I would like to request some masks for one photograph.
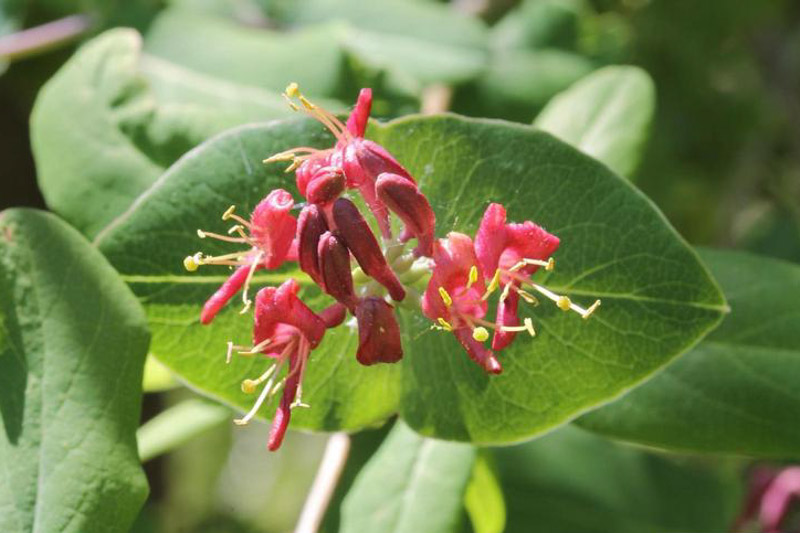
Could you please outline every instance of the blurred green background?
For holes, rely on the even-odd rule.
[[[600,67],[621,64],[639,66],[653,78],[656,104],[648,141],[631,179],[653,200],[690,244],[738,248],[800,262],[800,3],[795,0],[455,0],[451,3],[420,0],[174,0],[170,2],[151,0],[0,0],[0,208],[22,205],[43,207],[30,145],[29,116],[38,91],[84,41],[114,26],[133,27],[142,34],[146,56],[190,70],[210,83],[233,83],[262,99],[275,96],[288,81],[299,81],[308,93],[344,108],[364,85],[377,89],[376,116],[383,119],[420,111],[426,104],[466,115],[497,118],[530,124],[551,99]],[[732,519],[743,489],[738,482],[744,461],[659,456],[608,442],[569,428],[535,443],[500,451],[495,456],[506,494],[509,531],[527,531],[529,513],[554,517],[543,531],[640,531],[652,526],[668,529],[683,527],[670,519],[682,513],[712,514],[723,522]],[[210,419],[206,432],[171,453],[146,463],[152,492],[135,531],[238,532],[288,531],[293,527],[324,448],[325,436],[291,433],[280,453],[264,453],[265,426],[232,429],[227,411]],[[26,49],[9,38],[17,31],[80,14],[76,34],[65,42],[43,41]],[[681,511],[670,515],[668,504],[656,513],[607,495],[638,493],[637,476],[657,480],[664,493],[651,496],[679,503]],[[357,435],[341,494],[386,431]],[[145,419],[192,396],[188,390],[177,388],[146,395]],[[563,449],[574,450],[567,464],[602,457],[620,468],[606,473],[591,468],[549,469]],[[686,485],[696,488],[705,507],[684,506]],[[335,531],[339,514],[333,505],[325,529]],[[595,518],[574,521],[575,508]],[[714,531],[720,522],[707,519],[704,530]],[[200,137],[217,132],[211,124]]]

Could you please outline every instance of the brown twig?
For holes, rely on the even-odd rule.
[[[92,26],[92,20],[90,16],[81,14],[69,16],[38,26],[0,37],[0,59],[12,61],[39,54],[64,45],[74,40],[88,31]]]
[[[350,447],[350,438],[348,434],[341,432],[332,434],[329,439],[319,468],[303,508],[294,533],[316,533],[321,524],[347,459]]]

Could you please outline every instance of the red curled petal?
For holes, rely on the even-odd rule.
[[[223,284],[206,302],[201,312],[201,323],[205,325],[209,324],[224,306],[242,287],[248,275],[251,265],[244,265],[237,268],[234,272]],[[263,263],[256,264],[255,270],[263,269]]]
[[[297,254],[300,268],[306,273],[318,284],[322,284],[322,276],[319,270],[318,245],[320,238],[328,229],[324,216],[318,207],[312,204],[304,207],[299,216],[297,232],[298,249]]]
[[[301,346],[295,354],[291,354],[290,359],[290,366],[284,386],[282,397],[273,419],[268,440],[268,450],[275,451],[281,446],[291,418],[291,407],[297,394],[298,388],[302,377],[301,372],[303,361],[308,355],[308,349]],[[303,344],[306,342],[301,340],[300,343]]]
[[[497,270],[502,252],[506,245],[506,210],[501,204],[493,203],[486,208],[475,238],[475,252],[484,275],[487,279],[491,279]]]
[[[340,168],[330,167],[324,167],[317,171],[308,184],[306,197],[309,202],[316,204],[326,204],[332,202],[341,195],[345,188],[345,181],[343,172]]]
[[[514,327],[519,326],[520,322],[518,316],[519,294],[512,290],[507,295],[506,299],[500,299],[497,304],[496,323],[497,328],[495,331],[492,341],[492,349],[496,351],[500,351],[509,345],[514,340],[516,332],[501,331],[500,328],[504,326]]]
[[[287,324],[298,329],[309,342],[312,348],[317,346],[323,337],[326,328],[323,320],[304,304],[297,296],[299,286],[295,279],[288,279],[279,288],[269,287],[260,290],[255,299],[255,313],[254,338],[263,340],[271,337],[278,324]]]
[[[324,290],[338,301],[354,312],[357,301],[354,290],[350,261],[350,253],[346,246],[332,232],[326,232],[320,238],[318,245],[319,269],[322,277]]]
[[[369,88],[362,88],[359,93],[356,105],[348,118],[346,125],[348,131],[355,137],[363,137],[367,126],[369,116],[371,111],[372,99],[372,90]]]
[[[352,202],[345,198],[338,198],[333,205],[332,214],[340,236],[366,274],[373,278],[386,288],[395,301],[402,301],[405,297],[405,290],[389,266],[375,237],[366,221]]]
[[[371,365],[377,363],[393,363],[399,361],[402,357],[403,353],[399,327],[394,314],[394,308],[381,298],[375,297],[368,297],[360,300],[355,313],[358,322],[359,340],[359,346],[356,357],[359,362],[364,365]]]
[[[260,249],[265,254],[264,263],[267,268],[278,268],[287,258],[295,233],[297,220],[289,213],[295,204],[290,193],[282,189],[276,189],[269,193],[256,207],[251,216],[251,223],[250,234]]]
[[[459,328],[453,331],[457,339],[467,352],[470,358],[481,366],[487,373],[498,374],[502,373],[502,367],[494,353],[472,337],[472,331],[468,328]]]
[[[406,224],[406,229],[418,239],[417,254],[429,257],[433,255],[433,247],[435,227],[435,215],[427,199],[419,190],[416,184],[399,175],[388,173],[382,173],[376,181],[376,191],[379,199]]]

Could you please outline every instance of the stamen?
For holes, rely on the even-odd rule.
[[[497,269],[494,274],[484,294],[481,299],[483,301],[487,300],[492,293],[497,290],[499,286],[500,278],[501,271]]]
[[[197,234],[199,238],[204,239],[208,237],[222,241],[226,242],[239,243],[246,243],[245,239],[238,237],[233,237],[222,235],[216,233],[208,232],[198,229]],[[231,231],[228,232],[231,233]]]
[[[553,258],[549,258],[548,261],[539,260],[535,259],[523,258],[509,269],[509,272],[515,272],[526,266],[543,266],[548,271],[552,271],[555,266],[555,262]]]
[[[200,263],[196,261],[194,256],[186,256],[183,262],[184,267],[187,271],[192,272],[196,271],[200,267]]]
[[[532,295],[526,291],[515,286],[514,289],[526,302],[533,305],[537,305],[539,304],[538,300]]]
[[[250,379],[244,379],[241,385],[242,391],[246,394],[251,394],[255,391],[256,387],[268,379],[275,371],[278,365],[276,363],[271,365],[263,374],[254,380]]]
[[[474,327],[472,335],[473,339],[479,342],[485,342],[489,337],[489,333],[485,327]]]
[[[508,282],[504,287],[500,297],[500,301],[502,302],[506,300],[513,286],[514,286],[512,282]]]
[[[586,309],[572,302],[567,296],[559,295],[540,285],[530,282],[527,283],[542,294],[556,303],[556,304],[561,310],[566,311],[571,310],[580,314],[582,318],[586,319],[600,306],[601,302],[598,298],[588,309]]]
[[[523,325],[519,326],[503,326],[498,329],[503,332],[528,332],[532,336],[536,335],[533,325],[531,317],[526,317],[523,321]]]
[[[238,425],[246,425],[257,413],[260,408],[268,397],[274,394],[273,387],[276,377],[282,368],[287,356],[296,346],[296,342],[290,342],[279,356],[278,361],[274,366],[272,373],[258,398],[249,412],[243,417],[239,419],[235,419],[234,423]],[[280,388],[276,386],[275,389]]]
[[[438,290],[440,296],[442,300],[446,307],[448,307],[452,306],[453,302],[453,301],[450,295],[447,290],[443,287],[439,287]]]
[[[443,330],[448,331],[453,331],[453,329],[452,325],[443,318],[441,317],[440,316],[437,320]]]
[[[222,220],[228,220],[234,213],[236,205],[232,205],[223,213],[222,218]]]
[[[253,277],[255,271],[264,255],[264,252],[259,251],[255,257],[251,265],[244,283],[243,288],[243,295],[244,308],[240,311],[240,315],[246,313],[249,309],[252,303],[252,302],[249,298],[248,293],[249,287]]]
[[[469,271],[468,282],[465,289],[469,289],[478,279],[478,270],[477,268],[474,264],[470,269]]]
[[[296,397],[290,406],[290,409],[299,408],[310,408],[310,405],[306,404],[302,402],[302,383],[298,384]]]

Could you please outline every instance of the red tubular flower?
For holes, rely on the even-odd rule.
[[[435,243],[433,257],[435,264],[431,278],[422,299],[422,311],[428,318],[438,323],[441,328],[447,331],[452,331],[472,359],[489,373],[498,374],[502,372],[502,367],[492,351],[485,348],[482,343],[488,337],[488,333],[484,327],[487,304],[482,298],[485,291],[485,286],[471,238],[461,233],[451,232],[446,238]]]
[[[379,199],[405,223],[407,232],[418,239],[417,255],[429,257],[433,255],[433,247],[435,227],[435,216],[428,200],[419,190],[414,182],[396,174],[383,173],[377,179],[375,188]]]
[[[330,232],[325,232],[320,238],[318,245],[319,269],[322,276],[324,290],[354,313],[357,301],[354,290],[350,264],[350,253],[347,248],[336,235]]]
[[[402,301],[405,297],[405,290],[388,264],[376,239],[366,221],[352,202],[345,198],[339,198],[333,204],[332,215],[340,236],[357,261],[364,272],[386,288],[395,301]]]
[[[290,420],[292,407],[300,404],[300,387],[310,351],[320,343],[326,328],[325,321],[308,308],[297,296],[299,286],[295,280],[289,279],[278,288],[270,287],[262,289],[256,296],[253,340],[254,346],[241,354],[262,353],[276,362],[255,380],[247,379],[242,382],[243,392],[252,393],[264,382],[264,387],[253,407],[243,418],[236,420],[236,424],[246,424],[252,419],[266,400],[283,388],[283,393],[274,417],[268,443],[269,450],[276,450],[281,444]],[[282,367],[289,365],[283,380],[277,380]]]
[[[246,310],[250,304],[247,292],[250,280],[256,271],[263,268],[275,269],[291,258],[297,221],[289,212],[295,204],[290,194],[286,190],[278,189],[272,191],[257,205],[248,221],[235,214],[232,206],[223,215],[223,220],[233,220],[238,223],[225,235],[198,230],[198,235],[202,238],[211,238],[227,242],[246,244],[251,247],[245,251],[219,256],[205,256],[200,253],[187,257],[184,261],[185,268],[190,271],[195,271],[200,265],[229,265],[238,267],[230,277],[207,301],[201,313],[201,323],[206,324],[210,323],[223,306],[240,290],[244,288],[243,298]]]
[[[501,204],[493,203],[487,207],[476,235],[475,248],[484,274],[490,278],[497,276],[501,286],[510,285],[498,302],[495,334],[492,343],[493,350],[501,350],[513,341],[516,335],[516,330],[521,330],[518,309],[520,295],[519,288],[521,282],[528,278],[541,266],[553,267],[549,259],[559,246],[559,239],[531,221],[519,224],[506,222],[506,210]]]
[[[381,362],[388,363],[395,363],[402,358],[403,353],[399,327],[394,314],[394,308],[381,298],[377,297],[366,297],[359,301],[355,314],[358,322],[359,346],[356,357],[359,362],[364,365],[370,365]]]

